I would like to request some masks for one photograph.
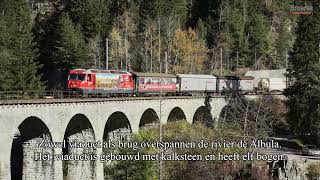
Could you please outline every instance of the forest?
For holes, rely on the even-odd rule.
[[[288,13],[292,1],[258,0],[254,1],[222,0],[211,1],[203,0],[159,0],[155,1],[135,0],[20,0],[13,1],[6,0],[0,0],[0,91],[25,91],[60,90],[65,88],[66,73],[71,69],[78,68],[89,69],[87,68],[106,69],[106,60],[108,60],[108,69],[117,69],[142,72],[213,74],[224,75],[235,73],[237,69],[243,68],[260,69],[272,69],[285,68],[287,59],[292,49],[295,37],[296,17]]]
[[[68,70],[78,68],[111,69],[144,72],[210,74],[220,75],[237,74],[246,69],[272,69],[287,68],[289,78],[294,79],[295,83],[283,93],[288,99],[285,106],[289,109],[286,117],[290,126],[290,131],[297,135],[311,135],[315,137],[320,137],[320,123],[319,119],[320,89],[320,47],[319,43],[320,25],[320,15],[319,1],[315,0],[306,1],[244,0],[159,0],[153,1],[137,0],[0,0],[0,92],[15,91],[25,92],[29,91],[38,92],[46,90],[61,90],[65,89]],[[289,13],[292,6],[300,5],[313,7],[311,14],[297,15]]]
[[[166,140],[198,140],[208,138],[207,140],[232,138],[239,139],[242,135],[255,137],[279,135],[285,129],[287,134],[303,139],[309,144],[320,146],[320,10],[319,0],[115,0],[0,0],[0,92],[42,92],[46,90],[65,90],[68,71],[72,69],[110,69],[143,72],[227,75],[242,75],[245,70],[277,69],[287,68],[289,78],[295,81],[283,92],[287,101],[279,102],[271,98],[255,102],[246,102],[241,95],[238,102],[231,102],[231,113],[224,115],[224,127],[216,129],[205,127],[201,124],[189,125],[185,123],[164,126]],[[196,162],[183,162],[166,162],[163,176],[168,179],[201,179],[205,176],[209,179],[225,177],[233,178],[256,179],[267,177],[266,165],[249,164],[210,163],[200,164]],[[122,177],[133,177],[137,179],[148,179],[145,177],[159,177],[155,167],[159,164],[125,161],[114,166],[119,171],[114,171],[111,166],[106,176],[117,179],[125,179]],[[289,13],[293,5],[312,6],[312,14],[297,15]],[[142,131],[135,138],[141,141],[159,139],[153,132],[159,132],[156,128],[149,131]],[[231,117],[235,117],[236,126],[229,126]],[[197,149],[191,153],[204,154]],[[319,176],[320,169],[315,175]],[[191,134],[196,134],[195,139]]]

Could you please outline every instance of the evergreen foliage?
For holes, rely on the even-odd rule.
[[[1,1],[0,4],[1,9],[0,22],[0,52],[1,56],[0,61],[1,80],[0,87],[0,91],[39,91],[43,90],[43,84],[40,79],[42,78],[38,73],[39,68],[41,67],[36,60],[38,56],[33,40],[31,14],[28,4],[22,0],[18,0],[16,1]]]
[[[290,60],[292,65],[292,70],[289,76],[294,79],[294,83],[292,87],[290,87],[286,93],[289,99],[288,103],[289,107],[289,119],[292,129],[296,134],[303,135],[312,135],[320,137],[320,110],[319,106],[320,102],[320,62],[319,45],[320,23],[320,8],[319,3],[313,3],[313,16],[301,16],[299,20],[298,27],[296,31],[297,37],[294,44],[292,56]]]
[[[110,26],[109,27],[110,22],[108,6],[109,1],[107,0],[68,0],[67,3],[66,11],[69,13],[70,17],[75,24],[79,24],[81,28],[83,33],[87,39],[88,40],[89,38],[93,38],[97,35],[100,34],[106,37],[108,32],[109,32]]]
[[[174,35],[177,30],[188,31],[189,27],[198,34],[199,40],[205,42],[207,52],[197,53],[194,58],[199,59],[205,56],[204,61],[198,61],[199,73],[215,72],[220,65],[220,49],[222,49],[223,59],[222,64],[223,72],[230,73],[237,59],[240,66],[258,69],[275,68],[283,68],[286,64],[286,55],[291,51],[294,34],[291,30],[295,25],[295,18],[287,13],[290,3],[285,1],[267,1],[261,0],[253,1],[245,0],[241,1],[233,0],[226,1],[186,0],[159,0],[153,1],[131,0],[84,0],[50,1],[45,0],[30,2],[31,7],[21,1],[14,2],[6,1],[1,1],[1,8],[3,21],[0,28],[7,29],[0,32],[0,37],[9,37],[0,39],[5,47],[1,48],[2,59],[17,58],[14,54],[31,57],[32,61],[40,62],[42,68],[38,71],[44,74],[42,81],[47,82],[48,89],[63,88],[56,85],[66,80],[66,72],[72,68],[104,68],[106,57],[106,38],[109,38],[109,67],[115,69],[123,69],[152,72],[164,72],[167,62],[169,67],[168,72],[172,74],[173,68],[182,57],[180,53],[174,52],[175,40]],[[10,44],[18,45],[18,39],[23,38],[29,43],[24,45],[32,48],[27,54],[15,51]],[[12,30],[12,26],[19,26],[19,21],[24,24],[20,34]],[[47,4],[52,7],[36,10],[36,3]],[[30,71],[31,75],[39,70],[39,65],[35,63],[35,71]],[[7,76],[11,74],[8,69],[0,76]],[[9,86],[5,85],[7,90],[20,89]],[[19,3],[23,3],[21,11],[16,8]],[[11,16],[11,12],[19,12]],[[2,78],[9,82],[10,78]],[[29,70],[33,69],[31,64]]]
[[[68,70],[76,68],[85,68],[88,63],[88,52],[84,38],[80,30],[80,29],[79,25],[74,25],[70,18],[68,14],[67,13],[62,15],[60,19],[58,24],[58,28],[60,33],[59,35],[59,39],[57,43],[57,60],[59,61],[55,62],[60,65],[62,71],[65,72]]]
[[[37,14],[34,21],[33,32],[35,39],[34,39],[37,47],[39,50],[39,55],[38,59],[39,63],[43,65],[40,71],[43,75],[42,77],[43,81],[46,81],[46,85],[49,90],[53,89],[57,89],[57,84],[63,79],[58,68],[58,64],[56,62],[55,51],[56,53],[56,44],[58,37],[57,26],[59,18],[61,11],[56,11],[51,14],[40,14],[42,13]]]

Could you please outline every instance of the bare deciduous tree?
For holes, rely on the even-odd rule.
[[[229,102],[228,104],[221,113],[219,121],[221,126],[233,126],[243,131],[244,136],[262,137],[266,137],[271,135],[276,126],[286,123],[285,119],[285,115],[287,111],[286,107],[283,101],[267,95],[262,95],[256,98],[250,100],[242,95],[234,93],[228,98]]]
[[[102,36],[98,35],[92,39],[90,39],[89,44],[89,57],[92,59],[89,61],[89,65],[94,68],[100,68],[102,67],[101,62],[103,60],[102,55],[103,57],[103,51],[101,45],[101,37]]]

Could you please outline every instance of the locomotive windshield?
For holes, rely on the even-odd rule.
[[[86,76],[85,74],[69,74],[68,80],[77,80],[84,81]]]

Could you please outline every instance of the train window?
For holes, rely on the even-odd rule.
[[[139,84],[145,84],[144,81],[146,79],[142,78],[139,78]]]
[[[86,77],[86,75],[84,74],[70,74],[69,73],[68,80],[77,80],[84,81]]]
[[[78,80],[83,81],[85,80],[86,75],[84,74],[78,74]]]
[[[87,77],[87,81],[91,81],[91,74],[88,74]]]
[[[69,74],[68,79],[69,80],[77,80],[77,74]]]

